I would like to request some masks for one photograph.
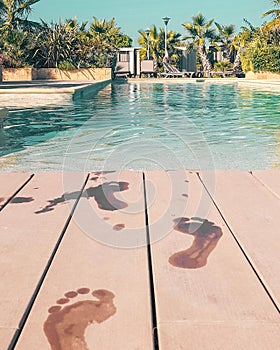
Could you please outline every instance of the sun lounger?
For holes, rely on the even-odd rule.
[[[213,71],[209,73],[209,75],[211,78],[215,76],[218,76],[224,78],[228,77],[233,76],[240,78],[244,78],[245,77],[245,73],[241,71]]]
[[[177,68],[166,62],[163,63],[165,72],[164,72],[163,76],[167,78],[174,77],[185,77],[185,73],[179,71]]]
[[[131,75],[131,73],[129,67],[129,62],[124,61],[124,62],[119,61],[116,65],[114,71],[114,78],[118,76],[130,77]]]
[[[165,71],[162,75],[162,76],[167,78],[172,77],[187,77],[192,78],[196,77],[196,73],[194,72],[184,72],[180,71],[174,66],[169,63],[165,62],[163,62]]]
[[[140,79],[143,73],[144,74],[153,75],[153,77],[156,77],[157,75],[157,73],[154,66],[154,61],[152,60],[143,60],[141,61],[140,70]]]
[[[209,77],[220,77],[224,78],[225,76],[225,72],[221,71],[213,71],[209,72]]]
[[[245,78],[245,73],[242,71],[225,71],[224,74],[225,72],[225,77],[228,76],[234,76],[238,78]]]

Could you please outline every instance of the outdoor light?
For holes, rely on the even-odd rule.
[[[167,43],[167,26],[170,19],[169,17],[164,17],[161,19],[163,19],[165,26],[165,58],[168,59]]]
[[[148,27],[145,31],[145,32],[147,36],[147,59],[149,60],[150,59],[149,46],[149,42],[150,30]]]

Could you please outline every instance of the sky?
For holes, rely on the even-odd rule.
[[[244,25],[243,18],[247,19],[255,26],[260,26],[264,21],[261,15],[268,10],[273,8],[271,0],[233,0],[229,1],[221,0],[80,0],[76,1],[62,0],[41,0],[32,7],[32,13],[28,19],[38,21],[41,19],[49,23],[76,17],[79,22],[87,21],[92,22],[92,17],[109,20],[114,17],[116,21],[117,26],[121,27],[122,32],[130,36],[133,40],[133,44],[137,46],[138,30],[146,29],[155,24],[157,28],[165,26],[161,17],[171,17],[170,21],[168,25],[168,30],[172,30],[185,35],[184,29],[181,24],[192,21],[192,16],[200,12],[209,20],[213,18],[219,23],[223,25],[235,24],[237,31]]]

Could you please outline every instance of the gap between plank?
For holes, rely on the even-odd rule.
[[[279,199],[280,199],[280,196],[275,192],[268,186],[264,183],[263,183],[261,179],[260,179],[255,175],[253,171],[249,171],[250,175],[260,184],[268,191],[272,194]]]
[[[197,175],[200,181],[211,199],[216,208],[221,216],[227,227],[232,236],[240,249],[242,253],[252,269],[260,283],[264,289],[269,298],[278,312],[280,314],[280,310],[276,302],[275,302],[273,297],[266,286],[260,275],[254,266],[253,262],[251,260],[244,249],[225,218],[217,204],[215,200],[211,194],[208,190],[201,177],[200,176],[199,172],[196,172]]]
[[[8,350],[13,350],[17,343],[25,325],[34,304],[49,270],[64,237],[66,233],[68,227],[72,219],[75,210],[81,197],[85,187],[88,181],[90,175],[89,172],[80,191],[80,193],[76,200],[59,237],[55,245],[51,255],[46,265],[37,285],[30,300],[24,313],[19,323],[18,329],[16,331],[9,345]]]
[[[10,196],[2,206],[0,206],[0,213],[14,198],[30,181],[34,176],[34,174],[31,174],[28,179],[24,182],[14,194]]]
[[[143,171],[143,184],[144,194],[145,216],[146,229],[147,247],[148,269],[149,274],[150,294],[151,307],[152,317],[153,337],[154,345],[154,350],[159,350],[158,335],[157,318],[157,314],[155,296],[155,291],[153,273],[153,264],[152,260],[151,243],[149,225],[149,218],[148,211],[147,200],[146,181],[145,174]]]

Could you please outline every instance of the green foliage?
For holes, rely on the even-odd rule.
[[[114,62],[118,48],[123,47],[131,47],[132,39],[121,31],[121,28],[117,26],[114,18],[109,20],[93,18],[93,22],[89,25],[85,22],[79,24],[75,18],[55,23],[48,24],[42,21],[41,24],[27,20],[33,5],[41,0],[0,0],[0,64],[6,67],[22,67],[26,66],[45,67],[57,67],[68,70],[76,68],[97,67],[110,67]],[[211,71],[211,63],[207,54],[207,45],[212,44],[216,49],[218,43],[223,45],[223,57],[222,62],[215,63],[214,70],[227,70],[231,69],[229,62],[231,58],[236,57],[233,66],[234,70],[280,72],[280,0],[272,0],[274,8],[266,12],[263,16],[271,16],[271,20],[266,23],[260,28],[256,28],[248,21],[244,20],[246,26],[241,28],[241,32],[234,36],[234,25],[221,25],[217,23],[213,19],[209,21],[200,13],[192,17],[192,21],[183,24],[187,36],[182,40],[190,39],[189,44],[198,51],[197,63],[203,71]],[[148,37],[146,31],[139,31],[140,35],[138,41],[142,48],[141,53],[141,58],[147,58],[147,46],[149,42],[150,56],[161,70],[165,51],[164,47],[165,35],[164,29],[152,26]],[[169,30],[167,36],[167,45],[169,56],[175,65],[179,58],[178,46],[189,45],[182,43],[180,34]],[[212,27],[215,22],[216,29]]]
[[[95,17],[93,17],[93,22],[90,27],[89,33],[91,37],[92,55],[90,61],[91,65],[98,68],[103,67],[111,67],[115,58],[118,47],[129,47],[132,43],[132,39],[122,33],[120,27],[117,27],[114,18],[108,21],[104,20],[99,20]]]
[[[122,34],[117,38],[116,43],[118,48],[127,47],[132,47],[132,40],[128,35]]]
[[[242,68],[245,72],[249,71],[258,72],[262,71],[273,72],[280,72],[280,58],[279,35],[279,19],[274,19],[274,20],[265,24],[260,28],[253,27],[246,19],[245,22],[249,27],[242,27],[242,32],[238,35],[240,44],[240,59],[242,64]]]
[[[200,57],[201,64],[202,66],[202,70],[206,72],[211,70],[211,64],[207,56],[206,49],[206,43],[208,42],[212,43],[217,37],[215,29],[212,27],[214,19],[207,21],[205,17],[200,13],[198,13],[197,16],[192,16],[192,22],[188,22],[182,25],[186,31],[187,35],[184,39],[192,39],[192,44],[197,50]]]
[[[218,43],[222,44],[223,50],[223,60],[230,62],[231,58],[231,53],[232,53],[234,49],[234,45],[233,41],[234,37],[235,27],[234,25],[220,25],[219,23],[215,22],[215,24],[218,30],[218,34],[215,40]]]
[[[73,20],[67,20],[66,22],[54,23],[50,25],[42,21],[42,30],[37,34],[32,43],[30,43],[30,52],[29,59],[32,64],[36,67],[56,68],[62,65],[66,62],[77,68],[85,66],[91,54],[92,47],[90,43],[90,37],[84,30],[86,23],[84,23],[80,26],[75,19]]]
[[[28,62],[26,58],[28,49],[28,43],[32,36],[30,32],[30,36],[26,32],[22,32],[17,30],[10,29],[3,32],[0,38],[0,52],[2,52],[2,65],[8,68],[15,68],[27,66]]]
[[[71,62],[67,61],[62,61],[58,64],[58,68],[62,70],[75,70],[76,68]]]
[[[277,9],[273,9],[268,11],[263,14],[263,17],[270,16],[272,15],[274,18],[280,18],[280,0],[274,0],[272,1],[275,8]]]
[[[244,71],[250,71],[257,72],[261,71],[276,72],[280,72],[280,47],[269,44],[262,43],[262,45],[258,46],[253,41],[248,47],[245,53],[241,55],[241,60]]]
[[[41,0],[0,0],[0,31],[20,29],[29,29],[37,26],[37,23],[28,20],[28,17],[31,11],[31,6],[40,1]]]
[[[27,58],[29,42],[33,41],[33,33],[38,27],[38,23],[28,21],[28,16],[31,10],[31,6],[38,2],[40,0],[0,0],[0,51],[2,54],[2,65],[9,68],[14,68],[27,66],[29,63]]]
[[[87,22],[79,24],[75,18],[57,23],[48,24],[42,21],[41,24],[27,20],[31,10],[31,6],[41,0],[0,0],[0,45],[1,59],[0,63],[6,67],[20,67],[28,65],[39,67],[58,67],[64,69],[95,67],[110,67],[113,61],[116,56],[116,52],[119,47],[128,47],[132,45],[132,39],[121,32],[120,28],[116,26],[114,18],[108,21],[95,18],[89,29],[86,28]]]
[[[214,65],[214,71],[220,71],[224,72],[225,71],[229,71],[233,69],[233,64],[227,61],[219,61],[221,62],[216,62]]]
[[[138,31],[141,36],[138,40],[139,45],[143,48],[140,50],[141,59],[147,59],[147,48],[149,43],[150,59],[153,59],[160,72],[163,66],[163,59],[165,55],[165,32],[164,28],[157,29],[155,25],[152,25],[147,36],[146,31],[142,30]],[[182,46],[181,39],[181,34],[174,31],[167,31],[167,48],[169,56],[173,64],[177,63],[179,58],[178,49],[176,49],[176,46]]]

